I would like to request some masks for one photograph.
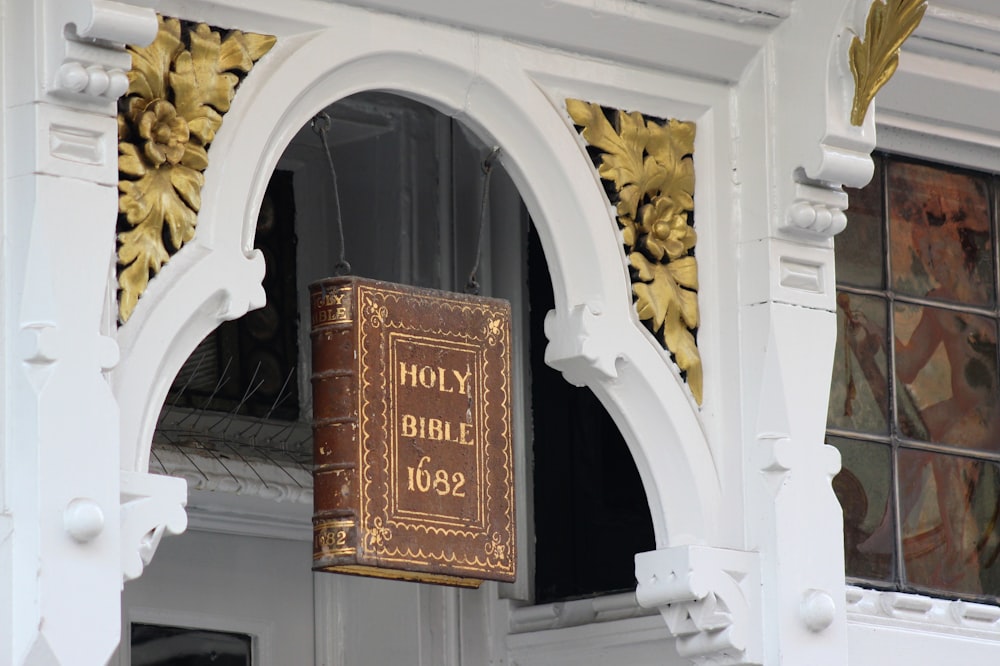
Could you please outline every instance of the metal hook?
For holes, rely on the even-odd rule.
[[[332,123],[330,116],[324,111],[319,111],[311,120],[311,126],[314,132],[321,136],[330,130]]]

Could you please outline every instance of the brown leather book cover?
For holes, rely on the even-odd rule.
[[[475,587],[483,580],[514,581],[516,559],[511,415],[510,306],[506,301],[406,286],[347,276],[323,280],[310,286],[312,320],[314,447],[314,570]]]

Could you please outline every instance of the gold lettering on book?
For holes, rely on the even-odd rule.
[[[312,311],[312,326],[330,323],[349,323],[351,319],[349,311],[350,303],[348,298],[349,289],[342,289],[338,290],[320,293],[315,296]]]
[[[425,465],[431,463],[431,457],[423,456],[416,467],[407,466],[408,490],[424,493],[433,491],[442,496],[449,495],[461,498],[466,496],[463,488],[466,481],[463,472],[450,473],[446,470],[438,469],[433,471],[433,477],[431,470],[425,469]]]
[[[355,549],[348,541],[354,529],[354,521],[350,519],[333,519],[335,520],[318,521],[314,526],[314,560],[317,553],[328,556],[332,555],[353,553]]]
[[[446,420],[408,414],[402,414],[400,434],[405,437],[424,439],[434,441],[442,441],[465,445],[473,445],[475,442],[473,434],[473,425],[469,423],[457,423],[455,428],[452,428],[452,422]]]
[[[464,374],[458,370],[429,366],[419,366],[413,363],[400,362],[400,385],[414,387],[420,386],[424,388],[437,390],[446,393],[454,393],[457,388],[459,394],[466,395],[468,391],[472,370],[467,367]]]

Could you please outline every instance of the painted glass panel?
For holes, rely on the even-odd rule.
[[[897,421],[900,433],[914,439],[980,449],[1000,450],[1000,412],[998,408],[997,347],[996,324],[992,319],[933,307],[897,304],[894,313],[897,387],[896,394]]]
[[[883,211],[884,192],[882,182],[884,172],[881,159],[876,159],[873,179],[867,187],[860,189],[845,188],[849,196],[848,225],[835,239],[836,251],[836,275],[839,283],[860,287],[879,288],[884,287],[884,273],[885,253],[883,240],[885,231]]]
[[[881,298],[840,292],[837,297],[837,314],[838,336],[834,364],[835,369],[828,412],[828,426],[836,428],[872,433],[887,433],[889,420],[886,301]]]
[[[993,254],[988,182],[985,176],[953,171],[927,165],[893,161],[887,167],[888,211],[890,223],[892,286],[899,294],[945,300],[957,303],[985,306],[995,302]]]
[[[1000,504],[997,499],[1000,488],[1000,470],[996,463],[911,449],[900,449],[898,455],[901,533],[905,580],[908,585],[925,589],[970,595],[1000,595]]]
[[[834,488],[844,509],[846,572],[853,581],[900,590],[996,602],[1000,597],[1000,417],[996,249],[998,177],[876,154],[876,174],[868,187],[850,192],[849,229],[837,239],[838,339],[828,415],[829,442],[841,451],[844,470],[834,479]]]
[[[834,479],[833,486],[844,512],[844,529],[846,572],[848,577],[879,581],[888,581],[893,579],[895,530],[890,500],[891,477],[890,448],[886,444],[831,437],[827,442],[840,450],[842,458],[842,470]]]

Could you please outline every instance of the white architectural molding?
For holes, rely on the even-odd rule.
[[[261,283],[265,270],[263,258],[259,251],[244,251],[242,241],[221,245],[216,252],[210,231],[201,223],[195,238],[175,254],[149,286],[128,322],[118,330],[122,361],[112,377],[112,386],[121,404],[122,449],[121,466],[122,470],[145,471],[149,465],[149,448],[160,411],[172,381],[187,358],[202,339],[223,321],[234,319],[265,304],[265,294]]]
[[[515,634],[559,629],[654,615],[658,612],[658,608],[645,608],[639,605],[634,592],[553,603],[518,607],[511,610],[509,620],[510,633]]]
[[[763,594],[761,613],[779,620],[765,626],[765,663],[775,663],[780,652],[789,662],[836,666],[846,661],[846,624],[843,599],[837,598],[843,579],[842,511],[831,486],[833,476],[841,469],[838,450],[822,443],[829,387],[813,379],[830,375],[835,337],[835,314],[824,309],[772,302],[743,307],[744,349],[759,350],[745,358],[746,376],[755,380],[744,389],[756,397],[756,408],[750,408],[746,448],[748,515],[759,516],[751,521],[750,540],[761,551]]]
[[[7,112],[9,121],[20,127],[34,130],[15,133],[10,139],[12,155],[8,165],[10,175],[27,175],[35,172],[89,181],[112,188],[117,186],[117,127],[108,114],[90,113],[51,104],[23,104]]]
[[[848,622],[854,624],[866,624],[874,626],[894,626],[929,632],[989,639],[1000,642],[1000,607],[995,605],[937,598],[913,594],[877,590],[848,586],[846,592]]]
[[[864,35],[864,16],[870,3],[859,0],[839,0],[811,5],[807,11],[795,12],[776,30],[774,50],[770,54],[776,81],[770,102],[776,125],[782,129],[776,133],[775,173],[780,174],[774,212],[774,233],[786,233],[803,241],[822,245],[846,226],[847,199],[841,186],[861,187],[870,180],[874,168],[870,156],[875,144],[874,114],[869,111],[862,126],[858,128],[849,122],[855,84],[849,67],[848,50],[853,35]]]
[[[34,172],[8,180],[4,261],[5,338],[12,341],[5,380],[7,389],[5,418],[12,434],[4,463],[8,476],[5,486],[16,490],[6,497],[15,536],[3,575],[13,577],[12,652],[24,656],[15,663],[68,663],[83,650],[91,661],[105,661],[116,645],[121,576],[118,459],[117,406],[103,373],[117,361],[116,344],[101,332],[116,219],[116,196],[113,188],[92,181]],[[8,128],[14,134],[35,132],[35,125],[25,122]],[[80,634],[89,638],[81,648]]]
[[[672,639],[660,616],[638,617],[609,622],[595,623],[557,629],[512,634],[506,638],[506,662],[514,666],[596,666],[600,664],[677,664],[685,661],[678,658]]]
[[[47,22],[45,51],[41,86],[44,91],[69,101],[87,104],[96,104],[106,109],[113,108],[113,103],[128,90],[127,72],[131,67],[131,60],[124,48],[125,44],[144,46],[150,43],[156,35],[157,23],[153,9],[117,0],[44,0],[44,11]]]
[[[151,560],[164,534],[180,534],[186,529],[188,520],[184,509],[187,497],[186,483],[181,479],[164,476],[123,471],[121,479],[122,561],[122,574],[125,581],[138,578]]]
[[[188,530],[233,535],[294,541],[312,543],[312,504],[299,502],[277,502],[263,498],[224,492],[191,490],[187,510],[189,522]]]
[[[992,111],[1000,102],[1000,22],[1000,18],[951,9],[931,3],[924,20],[914,35],[904,46],[897,72],[877,97],[876,118],[879,125],[928,136],[933,140],[942,138],[959,144],[959,155],[944,153],[943,161],[966,162],[964,143],[974,150],[1000,145],[1000,118]],[[981,166],[996,170],[996,161],[983,160]],[[923,145],[917,145],[914,152],[923,153]]]
[[[200,338],[221,321],[262,303],[254,298],[263,270],[247,253],[266,183],[285,146],[316,111],[353,92],[369,89],[393,90],[439,107],[468,124],[485,142],[502,146],[505,168],[515,181],[536,223],[550,267],[557,314],[596,305],[601,313],[600,340],[618,349],[605,358],[626,357],[628,369],[613,379],[595,370],[590,360],[579,364],[578,380],[590,384],[625,432],[647,489],[659,543],[710,540],[721,493],[718,478],[704,435],[684,389],[664,358],[650,343],[632,312],[618,239],[601,189],[562,109],[557,111],[520,66],[531,52],[506,41],[468,34],[394,17],[380,17],[341,6],[329,17],[337,28],[300,38],[279,36],[278,46],[256,66],[243,84],[211,149],[196,239],[177,254],[152,283],[129,322],[121,328],[122,359],[113,384],[122,404],[123,434],[135,447],[123,451],[123,468],[140,470],[147,462],[152,430],[169,381]],[[560,331],[555,348],[564,348],[563,335],[571,339],[570,349],[583,350],[594,326]],[[243,294],[228,311],[221,308],[222,290]],[[680,488],[692,491],[683,507],[668,498]],[[241,202],[240,214],[234,216],[233,202]]]
[[[747,64],[754,59],[769,36],[765,28],[780,20],[782,14],[790,11],[790,0],[659,0],[655,2],[633,2],[558,0],[542,3],[533,0],[506,0],[503,4],[485,0],[423,0],[417,4],[409,0],[347,0],[346,4],[385,13],[408,16],[425,21],[589,57],[604,62],[643,67],[659,71],[673,71],[707,80],[737,82]],[[290,0],[283,5],[287,10],[284,17],[272,17],[275,11],[261,11],[262,2],[249,11],[241,0],[204,0],[195,8],[183,0],[159,0],[159,12],[179,16],[195,13],[198,20],[214,20],[238,10],[244,19],[240,29],[273,32],[281,26],[304,34],[310,21],[314,30],[333,25],[339,7],[321,8],[301,0]]]
[[[934,57],[939,59],[995,69],[1000,61],[1000,18],[943,3],[931,2],[928,6],[923,20],[911,39],[907,41],[905,51]]]
[[[614,322],[609,317],[603,317],[601,305],[589,303],[574,308],[571,312],[565,314],[552,310],[545,317],[545,334],[550,342],[545,351],[545,363],[560,371],[568,382],[577,386],[583,386],[595,373],[606,379],[617,379],[616,361],[620,358],[620,352],[614,338],[619,332]]]
[[[1000,609],[995,605],[933,598],[920,595],[874,590],[848,586],[846,590],[850,661],[851,666],[875,666],[898,661],[900,645],[906,645],[907,662],[919,666],[932,666],[943,663],[970,664],[985,664],[994,662],[1000,642]]]
[[[842,513],[830,483],[840,467],[838,451],[822,443],[830,388],[816,378],[830,376],[835,342],[833,236],[846,226],[847,197],[841,187],[867,184],[873,172],[874,114],[869,112],[860,128],[849,123],[854,86],[847,53],[852,36],[862,33],[869,3],[862,0],[802,4],[777,28],[760,69],[750,68],[742,84],[744,137],[759,133],[772,137],[769,144],[751,141],[740,157],[746,191],[760,187],[771,194],[763,205],[749,193],[742,240],[740,336],[745,406],[744,441],[748,549],[760,552],[763,593],[759,613],[774,620],[764,624],[763,663],[805,663],[838,666],[847,662],[847,628],[844,604],[838,593],[843,579]],[[769,153],[770,172],[762,183],[755,175],[752,161]],[[767,91],[763,109],[755,106],[757,85]]]
[[[791,14],[791,0],[640,0],[648,4],[658,6],[684,13],[688,13],[716,20],[744,24],[766,26],[775,26]]]
[[[158,446],[150,462],[150,470],[156,473],[184,479],[190,491],[202,491],[237,494],[275,502],[288,502],[312,506],[313,499],[311,470],[303,467],[282,466],[259,459],[253,461],[230,453],[215,453],[182,446]]]
[[[305,541],[312,540],[312,474],[305,466],[283,465],[257,458],[252,460],[235,451],[227,453],[200,450],[193,447],[165,445],[155,447],[150,463],[150,476],[172,482],[186,482],[188,530],[235,535]]]
[[[764,663],[760,607],[760,571],[759,556],[755,553],[699,546],[683,546],[636,554],[637,600],[645,608],[658,608],[672,634],[677,637],[677,652],[697,664],[729,665],[759,665]]]
[[[820,237],[827,237],[835,235],[846,228],[847,222],[846,210],[848,205],[848,196],[842,189],[811,183],[799,174],[795,178],[793,199],[788,209],[784,230],[810,232]]]
[[[118,642],[121,583],[126,560],[148,553],[158,538],[156,518],[142,517],[129,488],[120,487],[118,407],[104,374],[117,364],[120,352],[104,317],[117,218],[117,130],[114,118],[116,98],[126,89],[130,61],[123,44],[150,42],[157,24],[151,9],[113,0],[37,0],[0,3],[0,47],[5,50],[3,122],[5,126],[2,267],[3,338],[9,342],[3,371],[5,439],[3,511],[10,517],[13,537],[0,544],[3,603],[13,604],[0,644],[0,664],[105,663]]]

